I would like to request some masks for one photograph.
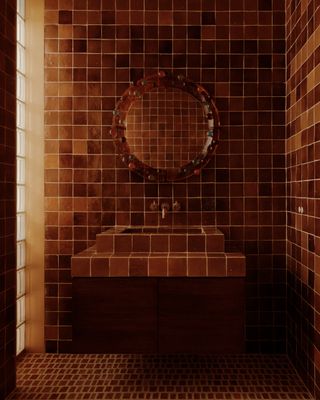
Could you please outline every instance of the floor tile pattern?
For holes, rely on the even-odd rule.
[[[157,356],[145,355],[105,355],[51,354],[26,354],[18,363],[18,371],[17,388],[8,399],[33,399],[43,399],[47,400],[56,399],[180,399],[283,399],[291,400],[312,398],[285,355],[235,355],[230,356],[166,355]]]

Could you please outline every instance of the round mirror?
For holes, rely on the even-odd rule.
[[[199,175],[202,167],[209,161],[218,143],[220,128],[218,112],[208,93],[204,88],[181,76],[175,77],[160,70],[159,73],[139,81],[127,89],[117,105],[114,114],[111,133],[114,138],[116,147],[123,160],[130,169],[145,177],[149,181],[171,181],[185,178],[193,174]]]
[[[176,88],[172,88],[158,87],[146,93],[139,99],[133,103],[127,114],[126,123],[126,136],[131,151],[138,159],[156,169],[165,169],[178,168],[194,159],[202,150],[205,143],[205,134],[208,128],[208,123],[201,104],[192,96],[188,93]]]

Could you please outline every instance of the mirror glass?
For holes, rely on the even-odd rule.
[[[218,144],[220,132],[220,124],[218,111],[210,95],[204,87],[180,75],[176,76],[171,73],[160,71],[158,73],[147,77],[129,86],[120,99],[113,113],[113,119],[110,133],[113,138],[117,152],[129,169],[143,177],[148,181],[174,181],[183,179],[193,175],[200,175],[201,170],[210,160]]]
[[[126,119],[126,136],[131,151],[138,159],[156,169],[162,168],[166,169],[173,168],[178,168],[194,159],[201,152],[206,140],[206,133],[208,129],[208,123],[201,103],[188,93],[176,88],[170,88],[160,87],[147,92],[133,103],[128,111]]]

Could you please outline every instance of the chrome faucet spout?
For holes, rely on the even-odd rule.
[[[164,202],[164,203],[161,204],[161,208],[162,218],[163,220],[166,216],[166,215],[170,208],[169,203]]]

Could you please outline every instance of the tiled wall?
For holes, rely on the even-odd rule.
[[[16,16],[15,3],[10,0],[3,0],[0,4],[0,118],[0,283],[0,398],[4,398],[14,387],[15,383],[15,302],[16,294],[15,223],[15,215],[16,211],[15,202],[15,128],[16,124],[15,83],[16,67],[15,26]]]
[[[315,0],[307,1],[287,1],[287,45],[288,51],[287,122],[288,210],[288,351],[295,365],[304,378],[311,390],[315,390],[316,398],[320,398],[320,212],[320,204],[319,200],[320,192],[320,3]]]
[[[280,1],[248,0],[212,1],[190,0],[76,0],[45,0],[45,88],[46,101],[45,122],[46,147],[45,164],[46,226],[46,345],[47,351],[67,351],[70,345],[71,325],[70,255],[76,253],[94,243],[95,235],[104,226],[122,225],[195,224],[217,224],[226,235],[227,250],[243,251],[247,256],[248,289],[247,318],[247,338],[249,351],[284,351],[285,327],[285,161],[284,153],[285,135],[285,75],[284,4]],[[215,158],[201,175],[172,185],[145,183],[125,168],[115,154],[109,131],[115,104],[130,82],[154,72],[161,68],[183,74],[208,88],[214,96],[219,109],[223,128],[220,147]],[[162,220],[159,212],[149,212],[150,202],[179,200],[183,209]]]

